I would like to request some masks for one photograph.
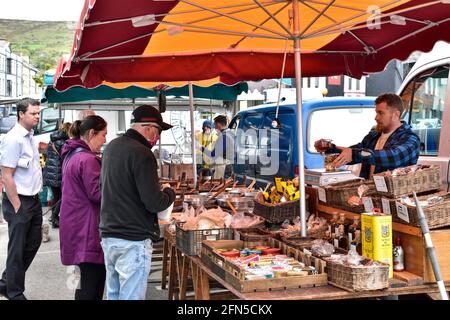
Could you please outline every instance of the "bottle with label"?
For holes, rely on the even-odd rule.
[[[345,232],[345,226],[344,224],[340,224],[339,228],[339,232],[338,247],[343,249],[348,250],[349,245],[349,241],[348,240],[347,235]]]
[[[393,270],[398,271],[404,271],[404,253],[403,249],[401,245],[401,241],[399,237],[397,237],[394,244],[393,251]]]
[[[349,226],[347,235],[348,235],[349,250],[350,250],[350,246],[355,238],[355,235],[356,231],[361,229],[360,224],[360,218],[359,216],[355,216],[353,219],[353,223]]]
[[[345,213],[340,213],[339,215],[339,219],[338,224],[343,226],[344,230],[344,234],[346,237],[348,232],[349,226],[349,224],[344,220],[346,220]]]
[[[356,250],[359,255],[362,255],[362,251],[361,234],[361,230],[359,229],[355,231],[354,238],[350,243],[350,250],[354,249],[355,250]]]
[[[332,215],[332,219],[329,221],[329,225],[328,228],[331,239],[334,239],[335,235],[338,230],[337,231],[338,223],[337,225],[338,219],[338,213],[334,212]]]

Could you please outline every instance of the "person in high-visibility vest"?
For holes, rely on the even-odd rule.
[[[218,137],[217,133],[213,129],[213,122],[210,120],[205,120],[202,125],[202,131],[197,133],[195,137],[198,144],[196,153],[197,163],[197,170],[198,174],[202,173],[204,177],[205,176],[210,176],[211,174],[210,170],[211,164],[211,158],[207,156],[203,150],[208,150],[210,153],[213,149]]]

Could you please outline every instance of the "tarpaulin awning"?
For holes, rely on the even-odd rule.
[[[131,86],[123,88],[115,88],[108,85],[102,85],[92,89],[84,88],[80,86],[74,87],[62,92],[57,91],[51,87],[47,88],[45,92],[45,97],[49,103],[56,103],[73,102],[93,100],[102,100],[120,98],[136,98],[155,97],[157,92],[155,90],[143,88],[139,86]],[[195,98],[213,99],[220,100],[228,100],[232,101],[236,100],[238,95],[249,90],[247,83],[239,83],[232,86],[228,86],[221,84],[215,84],[208,87],[194,86],[194,94]],[[187,84],[186,86],[169,88],[162,91],[166,96],[189,96],[189,90]]]

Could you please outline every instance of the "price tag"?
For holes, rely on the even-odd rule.
[[[407,207],[401,203],[397,201],[396,202],[397,216],[401,219],[409,223],[410,222],[409,218],[408,211]]]
[[[390,208],[390,201],[388,199],[384,198],[382,198],[381,201],[382,201],[382,205],[383,213],[388,214],[392,214]]]
[[[372,211],[374,207],[373,202],[371,197],[363,197],[362,199],[364,206],[365,212],[372,212]]]
[[[385,180],[383,176],[373,176],[376,188],[377,191],[384,192],[388,192],[387,186]]]
[[[324,189],[322,188],[318,188],[318,194],[319,200],[325,203],[326,203],[326,193]]]

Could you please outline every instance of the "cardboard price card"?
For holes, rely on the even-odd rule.
[[[397,215],[399,218],[407,222],[408,223],[410,222],[409,217],[408,210],[406,206],[401,203],[397,201],[396,200]]]
[[[390,214],[392,214],[390,208],[390,203],[388,199],[384,198],[382,198],[381,201],[382,201],[382,205],[383,213]]]
[[[386,182],[383,176],[373,176],[375,185],[377,191],[382,192],[388,192],[388,188],[387,187]]]
[[[325,203],[327,202],[326,199],[326,193],[324,189],[322,188],[318,188],[318,196],[319,200]]]

